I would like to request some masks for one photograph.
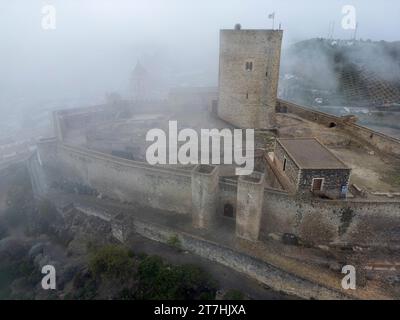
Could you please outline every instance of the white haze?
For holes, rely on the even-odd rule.
[[[285,45],[308,38],[327,36],[330,21],[335,21],[335,38],[352,38],[353,32],[340,28],[342,6],[348,4],[356,6],[359,25],[358,38],[393,41],[399,40],[400,20],[400,2],[396,0],[376,1],[348,1],[330,0],[322,1],[302,0],[267,1],[255,0],[62,0],[0,0],[0,119],[4,119],[17,110],[21,113],[26,112],[26,108],[38,108],[48,101],[61,104],[70,99],[80,101],[97,101],[108,92],[127,93],[130,74],[138,59],[143,60],[146,66],[163,81],[176,85],[217,85],[218,69],[219,29],[232,28],[235,23],[241,23],[243,28],[271,28],[272,21],[268,17],[268,13],[276,12],[275,27],[282,23]],[[57,10],[57,30],[46,31],[41,28],[42,6],[47,4],[54,5]]]

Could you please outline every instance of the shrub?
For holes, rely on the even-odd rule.
[[[78,272],[75,276],[73,280],[73,287],[74,291],[69,294],[65,299],[71,299],[88,300],[95,299],[97,294],[98,284],[95,279],[92,278],[89,273],[85,272]]]
[[[108,245],[101,248],[94,252],[91,257],[89,263],[89,269],[94,276],[99,276],[103,275],[120,279],[124,277],[130,276],[134,271],[134,261],[131,257],[130,251],[120,246],[114,245]]]
[[[196,266],[189,265],[177,266],[173,266],[168,264],[164,264],[160,257],[150,256],[141,261],[138,268],[139,282],[138,299],[153,299],[157,300],[164,299],[198,299],[208,293],[207,297],[214,297],[216,289],[215,283],[208,279],[212,278],[205,272]]]
[[[180,280],[179,287],[179,292],[184,299],[214,299],[216,291],[217,284],[212,278],[209,274],[199,267],[194,265],[181,265],[183,266],[178,266],[176,271]]]
[[[118,294],[117,293],[116,299],[121,300],[134,300],[136,296],[136,295],[135,291],[131,288],[124,287]]]
[[[167,244],[175,248],[180,250],[181,248],[181,242],[178,236],[176,234],[174,235],[173,235],[168,239]]]

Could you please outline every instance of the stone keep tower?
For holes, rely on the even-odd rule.
[[[279,30],[241,30],[239,26],[232,30],[220,30],[220,37],[219,95],[218,114],[220,118],[240,128],[271,129],[275,127],[275,110],[279,73],[281,46],[283,31]]]

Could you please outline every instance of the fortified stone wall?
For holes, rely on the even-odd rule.
[[[338,128],[345,130],[349,135],[362,140],[362,141],[380,151],[400,158],[400,140],[375,131],[348,121],[342,118],[306,108],[296,104],[278,99],[276,110],[284,113],[286,112],[295,114],[307,120],[319,123],[328,127],[334,125]]]
[[[54,174],[53,180],[65,180],[89,186],[98,192],[121,201],[136,203],[169,211],[174,211],[180,213],[187,213],[191,212],[191,178],[189,173],[176,170],[168,170],[146,166],[145,164],[114,157],[92,151],[84,150],[74,147],[58,144],[56,152],[57,161],[53,162],[45,160],[44,163],[46,169]],[[45,158],[45,154],[40,146],[39,153],[41,158]]]
[[[48,139],[38,144],[38,156],[41,160],[39,165],[37,159],[32,168],[40,167],[42,175],[40,182],[46,181],[50,186],[54,180],[65,180],[79,184],[87,185],[108,196],[122,201],[135,202],[166,210],[189,214],[192,210],[191,172],[175,169],[166,169],[147,165],[143,163],[115,157],[97,152],[60,144],[54,139]],[[219,191],[212,195],[217,203],[217,214],[223,215],[224,204],[231,204],[236,213],[236,202],[237,186],[235,181],[222,178],[219,181]],[[123,179],[118,178],[122,175]]]
[[[398,227],[400,223],[400,202],[379,202],[339,200],[305,199],[274,190],[264,189],[263,216],[261,224],[261,236],[266,236],[270,233],[292,233],[307,241],[315,244],[320,243],[342,243],[366,245],[371,246],[377,245],[400,246],[400,231]]]
[[[222,216],[225,203],[233,204],[234,209],[242,214],[240,221],[250,227],[243,232],[249,232],[252,237],[259,226],[261,239],[270,233],[292,233],[312,243],[329,243],[334,242],[370,245],[400,245],[400,202],[371,202],[367,201],[306,199],[265,187],[260,202],[256,201],[258,197],[257,187],[252,193],[249,183],[241,184],[246,187],[246,194],[238,192],[237,182],[220,178],[216,212]],[[42,171],[46,173],[47,184],[51,186],[51,179],[67,179],[86,184],[109,197],[184,214],[192,214],[192,181],[190,173],[175,169],[157,168],[133,161],[121,159],[95,152],[59,144],[54,140],[48,140],[38,145],[41,170],[34,169],[33,180]],[[250,194],[255,200],[253,206],[248,208],[256,218],[250,224],[243,215],[247,209],[237,209],[238,198],[242,205]],[[257,210],[261,210],[262,214],[259,223]]]

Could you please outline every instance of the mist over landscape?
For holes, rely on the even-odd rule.
[[[281,24],[285,32],[282,64],[285,64],[285,52],[290,45],[301,40],[327,36],[330,22],[335,21],[334,38],[351,39],[353,30],[343,30],[340,26],[342,15],[341,10],[346,1],[332,1],[321,3],[313,1],[281,1],[277,2],[269,1],[187,1],[180,0],[124,1],[9,1],[3,0],[0,5],[1,58],[0,101],[1,119],[11,123],[17,120],[20,124],[32,110],[44,110],[67,106],[71,107],[102,102],[107,92],[117,92],[124,96],[128,95],[130,74],[139,59],[163,87],[184,86],[216,86],[218,77],[218,47],[219,29],[232,28],[235,23],[241,23],[244,28],[271,28],[272,22],[267,15],[276,12],[275,27]],[[354,1],[359,23],[358,38],[365,39],[392,41],[398,40],[400,4],[395,1],[372,2]],[[57,30],[45,30],[41,29],[42,7],[47,4],[56,6]]]
[[[147,316],[184,318],[193,315],[244,315],[253,308],[248,300],[400,300],[400,1],[325,0],[0,0],[0,300],[131,300],[130,310]],[[214,314],[202,303],[213,299]],[[145,305],[142,300],[157,301]]]

